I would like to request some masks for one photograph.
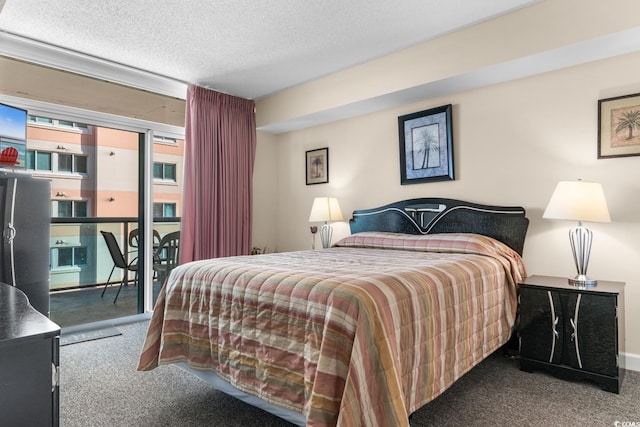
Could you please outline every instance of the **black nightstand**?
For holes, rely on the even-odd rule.
[[[536,369],[544,370],[561,378],[593,381],[606,391],[618,393],[624,374],[624,361],[618,354],[624,351],[624,282],[598,281],[598,286],[582,289],[569,284],[567,278],[546,276],[531,276],[519,284],[519,317],[520,367],[522,371],[532,372]]]

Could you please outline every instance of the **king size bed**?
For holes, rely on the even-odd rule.
[[[527,276],[521,256],[528,224],[524,208],[489,206],[449,199],[424,198],[401,201],[373,209],[354,211],[350,224],[352,234],[328,249],[223,258],[193,262],[175,268],[159,294],[137,369],[150,370],[162,364],[178,363],[216,387],[298,425],[317,426],[408,426],[409,415],[441,394],[459,378],[508,341],[515,323],[517,282]]]

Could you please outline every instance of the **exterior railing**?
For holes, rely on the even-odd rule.
[[[50,251],[50,291],[64,290],[95,286],[106,283],[114,264],[108,249],[100,231],[109,231],[114,234],[128,263],[134,260],[138,255],[138,248],[129,246],[129,232],[138,228],[138,219],[125,217],[117,218],[109,217],[107,218],[52,218],[51,222]],[[180,217],[171,218],[154,218],[153,228],[162,236],[170,232],[180,230]],[[116,268],[110,282],[121,281],[123,271]],[[133,280],[133,274],[131,273],[130,279]]]

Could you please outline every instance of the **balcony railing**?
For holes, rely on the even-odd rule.
[[[108,290],[103,299],[101,286],[106,283],[114,264],[108,249],[100,231],[108,231],[113,233],[128,263],[138,258],[138,248],[129,244],[129,234],[138,228],[138,219],[128,217],[116,218],[51,218],[50,255],[51,318],[63,327],[104,320],[138,313],[139,308],[137,288],[133,286],[135,277],[133,273],[129,273],[128,285],[118,297],[117,304],[113,304],[116,289],[123,277],[124,271],[116,268],[109,283],[114,283],[113,291]],[[172,218],[154,218],[153,229],[163,236],[180,228],[180,217]],[[154,296],[158,289],[154,285]]]
[[[108,231],[114,234],[128,263],[138,256],[138,247],[130,247],[129,240],[130,232],[138,228],[138,218],[109,218],[52,218],[50,244],[51,251],[50,268],[50,289],[53,291],[95,286],[105,284],[113,266],[112,259],[100,231]],[[161,236],[180,229],[180,218],[154,218],[154,230],[158,231]],[[115,278],[122,277],[117,275],[114,271]]]

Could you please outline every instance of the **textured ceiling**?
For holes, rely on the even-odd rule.
[[[515,10],[540,0],[315,0],[161,0],[107,0],[98,2],[82,0],[5,0],[4,8],[0,0],[0,31],[140,69],[181,81],[252,99],[257,99],[281,90],[384,55]]]

